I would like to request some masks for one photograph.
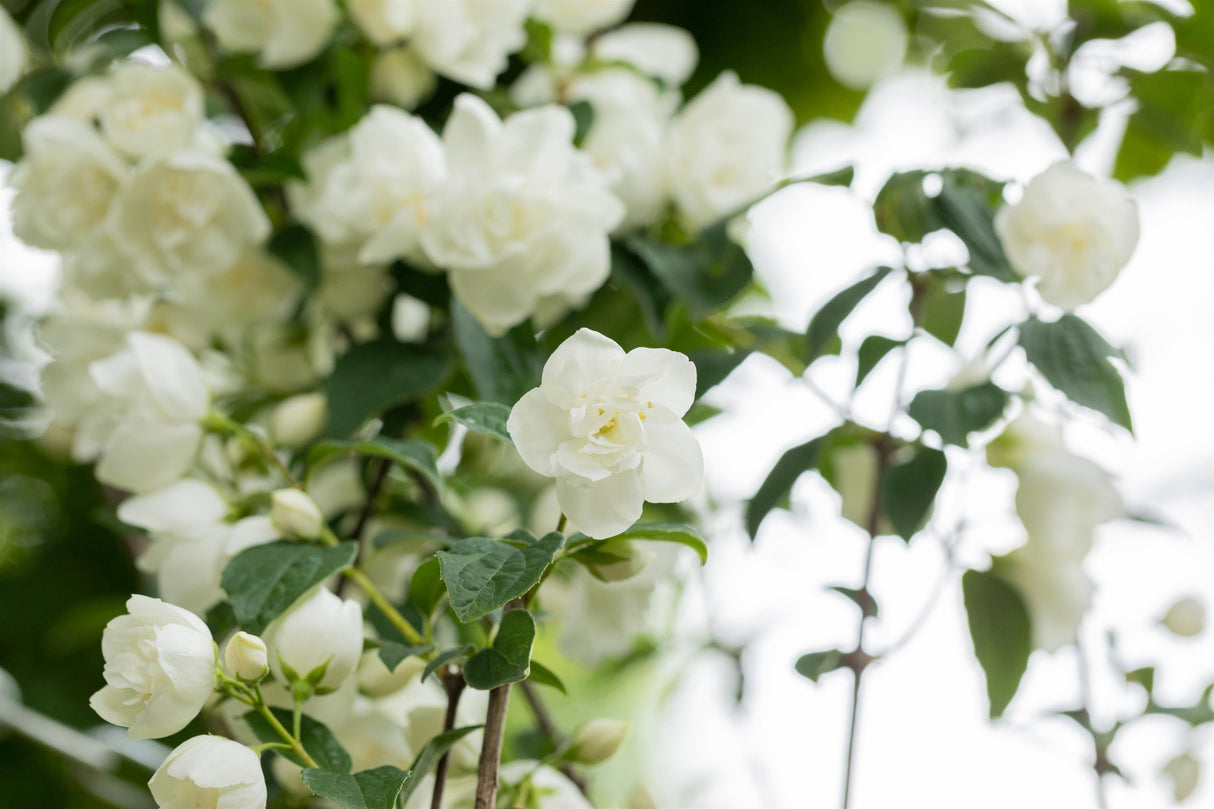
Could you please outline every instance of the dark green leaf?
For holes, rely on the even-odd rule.
[[[822,173],[801,179],[794,180],[793,182],[805,182],[823,185],[849,187],[854,180],[855,172],[855,167],[849,164],[838,169]]]
[[[433,644],[426,644],[418,646],[413,646],[391,641],[381,641],[378,650],[378,655],[389,671],[394,671],[406,658],[417,655],[422,655],[434,649]]]
[[[831,298],[813,317],[807,329],[807,346],[805,358],[806,362],[811,362],[823,353],[828,346],[838,337],[838,329],[856,307],[893,269],[888,267],[881,267],[864,279],[848,287]]]
[[[331,800],[344,809],[394,809],[403,786],[410,777],[410,773],[389,765],[379,767],[354,774],[333,772],[321,769],[311,768],[304,769],[302,774],[303,780],[313,794]]]
[[[528,391],[538,386],[545,358],[536,341],[534,330],[525,322],[499,337],[490,337],[479,322],[460,304],[452,303],[452,317],[456,343],[472,382],[482,400],[511,406]]]
[[[513,444],[507,429],[507,423],[511,410],[509,406],[495,402],[471,404],[445,413],[436,419],[436,423],[453,422],[465,426],[469,431],[490,436],[509,444]]]
[[[708,550],[704,540],[690,527],[682,524],[674,523],[649,523],[636,525],[628,530],[605,541],[612,541],[635,540],[669,542],[685,545],[695,550],[703,565],[707,562]]]
[[[822,675],[843,667],[843,654],[838,650],[830,650],[821,652],[809,653],[801,656],[795,663],[795,668],[798,673],[816,683]]]
[[[1028,359],[1051,384],[1074,402],[1102,413],[1118,424],[1132,431],[1132,424],[1121,375],[1108,359],[1119,354],[1087,323],[1075,315],[1068,314],[1051,323],[1032,318],[1021,325],[1019,339]]]
[[[466,538],[437,554],[441,567],[442,578],[446,583],[452,607],[459,619],[465,623],[476,620],[528,592],[539,580],[564,542],[563,534],[551,533],[539,540],[523,532],[517,532],[510,537],[519,541],[523,547],[517,547],[509,542],[479,537]]]
[[[323,547],[298,541],[277,541],[252,547],[240,552],[227,565],[222,576],[221,585],[227,594],[242,628],[248,632],[260,635],[270,623],[309,590],[331,575],[350,565],[357,554],[358,546],[354,541],[331,547]]]
[[[908,413],[923,429],[935,431],[945,443],[968,447],[968,434],[989,427],[1003,414],[1009,400],[1007,392],[990,381],[958,390],[945,389],[921,391],[915,395],[908,408]]]
[[[752,352],[745,350],[731,351],[708,349],[688,350],[687,355],[696,366],[697,374],[696,399],[700,398],[709,390],[724,381]]]
[[[1146,692],[1149,697],[1153,693],[1155,677],[1155,667],[1143,667],[1130,671],[1125,674],[1125,679],[1127,683],[1135,683],[1141,686]]]
[[[881,482],[881,501],[882,509],[898,535],[908,542],[923,524],[933,505],[937,493],[943,481],[947,467],[947,461],[942,451],[921,446],[912,457],[887,469]]]
[[[870,335],[861,344],[858,350],[858,360],[855,387],[858,387],[884,357],[895,348],[905,345],[906,340],[898,340],[880,335]]]
[[[408,602],[413,605],[423,614],[427,616],[432,614],[446,591],[446,587],[441,577],[440,566],[437,557],[431,557],[421,564],[415,571],[411,578],[408,593]]]
[[[691,245],[677,245],[639,235],[628,237],[625,241],[627,248],[639,258],[670,293],[684,302],[694,317],[699,318],[734,298],[752,280],[753,266],[744,249],[730,238],[724,222],[705,229]]]
[[[977,659],[985,673],[991,718],[999,718],[1015,695],[1032,650],[1030,617],[1023,599],[1011,585],[993,573],[970,570],[962,576],[962,587],[970,631]]]
[[[490,690],[501,685],[526,679],[530,672],[530,658],[536,631],[534,618],[525,610],[511,610],[504,613],[492,647],[479,651],[468,660],[464,667],[464,676],[469,687],[479,690]]]
[[[766,515],[782,501],[787,498],[796,480],[805,472],[816,467],[823,438],[819,437],[789,450],[779,459],[752,499],[747,504],[745,516],[746,528],[752,540],[756,537],[758,529]]]
[[[917,303],[916,325],[946,345],[953,346],[960,331],[964,316],[966,297],[966,291],[964,286],[954,290],[947,289],[945,280],[937,279],[926,289]]]
[[[559,677],[547,667],[542,665],[538,661],[532,660],[530,664],[531,668],[528,679],[538,684],[545,685],[560,691],[563,695],[568,693],[565,686]]]
[[[336,773],[348,773],[352,765],[350,756],[326,725],[304,714],[301,718],[300,740],[305,750],[321,768]],[[262,743],[279,743],[284,741],[273,727],[262,715],[254,711],[245,714],[243,718]],[[270,708],[276,719],[286,728],[292,727],[293,717],[292,711],[281,708]],[[278,753],[300,766],[307,766],[306,762],[289,749],[277,749]]]
[[[445,352],[433,346],[406,344],[385,338],[358,345],[338,358],[333,372],[324,385],[329,408],[329,435],[338,438],[346,437],[367,421],[387,409],[419,397],[436,388],[446,373],[448,360]]]
[[[410,769],[411,777],[405,784],[398,798],[400,805],[408,805],[409,799],[417,787],[436,764],[443,754],[461,739],[482,727],[480,724],[451,730],[434,737],[425,744],[414,760]]]
[[[313,446],[308,455],[309,463],[312,470],[340,456],[351,454],[356,454],[385,459],[399,465],[407,471],[414,471],[423,476],[434,489],[441,490],[443,483],[436,464],[437,456],[434,447],[426,441],[411,439],[397,439],[385,437],[378,437],[357,441],[351,441],[330,439],[319,442]]]
[[[876,617],[879,612],[879,607],[872,595],[865,590],[860,590],[837,585],[829,587],[829,589],[846,597],[858,606],[865,617]]]
[[[62,51],[89,40],[90,36],[111,26],[128,24],[132,21],[129,12],[120,0],[58,0],[57,4],[49,4],[51,10],[47,24],[47,38],[55,51]]]
[[[474,647],[470,644],[465,645],[449,649],[439,654],[431,661],[427,665],[423,671],[421,681],[425,681],[431,674],[442,666],[457,659],[465,657],[473,651]]]
[[[575,132],[573,140],[575,145],[581,146],[592,126],[595,118],[595,111],[593,105],[585,99],[581,99],[569,104],[569,110],[575,120]]]

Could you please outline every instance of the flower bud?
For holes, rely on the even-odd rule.
[[[290,397],[279,404],[271,416],[270,428],[275,441],[279,445],[287,447],[298,447],[306,444],[318,436],[324,427],[327,419],[327,402],[323,393],[309,393]]]
[[[242,681],[251,682],[260,681],[269,671],[267,649],[263,640],[257,636],[242,631],[237,633],[227,644],[224,657],[226,667],[231,674]]]
[[[318,505],[303,491],[292,488],[284,488],[273,492],[271,496],[271,518],[274,525],[286,538],[315,539],[321,535],[324,524],[324,517]]]
[[[1184,753],[1172,759],[1163,766],[1162,773],[1172,782],[1173,796],[1177,804],[1184,801],[1195,791],[1200,774],[1200,764],[1190,753]]]
[[[338,688],[352,672],[362,654],[363,638],[362,611],[357,601],[342,599],[323,587],[318,587],[272,623],[266,630],[265,639],[270,649],[270,666],[275,677],[286,685],[306,679],[318,692],[325,693]]]
[[[593,571],[599,579],[608,582],[617,582],[629,579],[640,573],[655,557],[652,551],[628,541],[609,541],[598,549],[612,556],[619,557],[618,561],[613,561],[593,565]]]
[[[1191,637],[1199,634],[1204,630],[1205,611],[1203,605],[1192,597],[1185,597],[1176,602],[1168,611],[1162,620],[1165,627],[1178,636]]]
[[[616,753],[624,741],[629,731],[629,724],[623,720],[601,718],[587,721],[576,728],[569,748],[563,756],[568,760],[590,765],[601,763]]]

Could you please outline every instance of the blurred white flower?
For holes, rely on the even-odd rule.
[[[1112,283],[1133,254],[1139,237],[1139,219],[1136,205],[1121,184],[1086,174],[1070,161],[1061,161],[1051,166],[1027,184],[1020,202],[999,210],[995,218],[995,227],[1011,265],[1021,276],[1038,279],[1037,290],[1047,302],[1068,310],[1091,301]]]
[[[573,147],[574,121],[568,110],[555,105],[519,112],[504,122],[481,99],[465,94],[457,98],[443,135],[450,178],[432,203],[430,224],[422,235],[422,245],[429,259],[448,272],[454,294],[491,334],[500,334],[526,319],[546,297],[568,305],[579,305],[608,278],[610,263],[609,233],[621,220],[625,211],[587,156]]]
[[[272,541],[279,535],[265,516],[247,517],[236,522],[227,522],[228,503],[212,486],[197,480],[184,479],[150,493],[129,498],[119,506],[118,517],[125,523],[145,529],[149,532],[150,546],[138,559],[138,567],[145,572],[156,574],[161,598],[202,615],[225,598],[220,582],[224,568],[234,555],[247,548]]]
[[[213,806],[225,809],[266,809],[267,791],[259,758],[251,749],[234,741],[216,736],[197,736],[188,740],[173,750],[148,782],[151,793],[159,809],[194,809],[201,806]]]
[[[180,343],[162,336],[137,331],[127,336],[125,348],[88,366],[88,372],[98,392],[96,405],[79,420],[72,453],[77,462],[98,461],[95,473],[99,481],[135,492],[146,492],[168,485],[184,475],[192,465],[204,432],[198,422],[206,415],[210,397],[199,364]]]
[[[399,0],[347,0],[347,6],[351,17],[357,26],[372,43],[379,46],[391,45],[404,39],[412,32],[417,11],[418,3]]]
[[[570,760],[589,765],[601,763],[615,754],[623,743],[629,732],[629,723],[622,720],[606,718],[598,718],[584,722],[577,727],[572,734],[568,751],[563,755]]]
[[[107,76],[110,87],[106,102],[99,110],[99,118],[102,132],[114,147],[131,158],[140,159],[155,152],[188,146],[205,119],[202,87],[190,74],[173,64],[157,66],[135,61],[123,61]]]
[[[371,68],[370,89],[371,97],[377,101],[390,103],[411,110],[432,94],[437,84],[436,76],[412,47],[403,46],[382,51],[376,55]]]
[[[535,0],[535,6],[531,16],[550,25],[558,32],[580,35],[586,35],[621,22],[630,12],[636,0]]]
[[[682,222],[690,231],[697,231],[731,213],[771,188],[784,170],[787,144],[793,125],[793,116],[784,100],[771,90],[741,83],[733,72],[725,72],[682,109],[670,126],[667,147],[668,182]]]
[[[203,11],[202,22],[214,32],[221,48],[231,52],[256,54],[260,65],[269,69],[283,69],[297,66],[312,59],[324,49],[341,16],[334,0],[212,0]]]
[[[22,76],[29,59],[29,49],[21,30],[5,8],[0,5],[0,93],[7,91]]]
[[[499,74],[505,70],[509,55],[522,48],[526,40],[524,24],[530,4],[529,0],[443,0],[415,4],[414,33],[409,43],[435,72],[459,82],[480,89],[490,89]]]
[[[300,679],[307,679],[323,667],[323,676],[313,684],[320,691],[331,691],[340,687],[353,671],[362,654],[363,638],[362,610],[358,602],[341,598],[322,586],[305,596],[269,626],[263,636],[270,650],[270,665],[275,678],[284,683],[290,683],[293,674]]]
[[[294,396],[284,400],[274,410],[270,419],[270,431],[275,443],[290,448],[302,447],[320,435],[327,421],[328,408],[326,395],[318,392]]]
[[[686,30],[659,23],[630,23],[595,38],[590,53],[598,60],[604,62],[623,62],[633,66],[642,73],[661,80],[666,86],[679,87],[686,82],[694,71],[699,59],[698,48],[694,39]]]
[[[320,536],[325,525],[324,516],[316,503],[307,493],[295,488],[282,488],[271,493],[271,519],[275,527],[286,538],[315,539]]]
[[[641,515],[644,502],[680,502],[698,494],[703,484],[703,458],[697,439],[682,418],[694,400],[697,369],[685,355],[664,349],[638,348],[626,354],[614,341],[584,327],[557,348],[544,366],[541,386],[525,394],[512,409],[507,428],[524,462],[536,472],[556,479],[558,501],[564,513],[592,538],[607,538],[628,529]]]
[[[302,160],[310,181],[288,185],[289,198],[295,212],[331,245],[354,248],[363,263],[387,262],[397,258],[413,258],[417,254],[421,233],[429,218],[429,201],[444,180],[445,172],[442,144],[424,121],[394,107],[377,105],[351,130],[328,140],[306,154]]]
[[[114,224],[118,240],[131,252],[136,267],[150,283],[163,283],[172,277],[222,272],[232,266],[250,247],[260,244],[268,237],[272,226],[252,190],[231,164],[217,155],[198,150],[181,150],[154,157],[143,163],[118,200]]]
[[[227,643],[224,654],[224,663],[230,674],[238,679],[248,682],[255,682],[263,678],[269,671],[267,648],[263,640],[257,636],[242,631],[236,633]]]
[[[74,119],[56,116],[41,116],[28,123],[23,133],[25,154],[11,175],[10,182],[16,193],[13,203],[13,232],[31,246],[53,249],[63,249],[87,243],[108,221],[113,203],[128,180],[130,171],[126,163],[90,125]]]
[[[102,640],[105,686],[91,697],[90,705],[105,721],[127,728],[130,738],[160,738],[177,732],[195,718],[215,689],[216,683],[214,642],[207,626],[193,613],[154,598],[134,594],[126,603],[128,613],[112,620],[106,625]]]
[[[897,71],[905,57],[908,45],[908,31],[900,12],[894,6],[861,0],[847,4],[835,11],[827,28],[823,43],[824,56],[828,70],[839,83],[853,89],[862,90]]]
[[[1204,629],[1205,621],[1205,609],[1201,602],[1191,597],[1186,597],[1178,600],[1170,607],[1162,620],[1163,625],[1171,632],[1182,637],[1191,637],[1201,634]]]

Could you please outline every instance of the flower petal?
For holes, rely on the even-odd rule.
[[[685,354],[665,349],[635,348],[625,356],[621,371],[621,383],[637,388],[639,399],[663,406],[677,417],[682,417],[694,402],[697,380],[697,368]]]
[[[625,355],[620,346],[608,337],[587,328],[582,328],[566,340],[552,353],[544,367],[542,377],[542,388],[550,402],[559,407],[572,408],[585,403],[586,394],[617,376]]]
[[[515,405],[507,421],[507,429],[524,462],[537,473],[551,477],[556,474],[555,456],[562,442],[570,437],[568,412],[560,409],[548,401],[541,389],[537,388],[525,394]]]
[[[645,425],[647,447],[641,467],[645,499],[651,502],[680,502],[699,494],[703,485],[703,456],[699,443],[690,427],[664,407],[658,406],[647,411]]]
[[[596,539],[604,539],[623,532],[633,525],[641,516],[644,502],[640,477],[635,469],[610,476],[600,481],[588,482],[570,478],[558,478],[557,483],[557,497],[563,512],[589,536]]]

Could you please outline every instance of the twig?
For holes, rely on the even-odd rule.
[[[509,702],[511,684],[507,683],[490,690],[486,720],[483,733],[483,743],[478,766],[478,776],[475,797],[475,809],[495,809],[498,784],[498,773],[504,736],[506,715]]]
[[[562,741],[562,737],[534,685],[528,681],[522,681],[520,685],[524,696],[536,720],[536,726],[539,731],[549,742],[554,750],[560,747]],[[583,795],[588,797],[588,787],[584,778],[567,763],[561,763],[558,768],[579,790]]]
[[[1096,778],[1096,796],[1098,809],[1107,809],[1108,803],[1103,778],[1104,774],[1110,769],[1107,753],[1107,747],[1093,727],[1091,719],[1091,706],[1093,702],[1091,690],[1091,673],[1089,663],[1081,641],[1077,638],[1075,643],[1078,675],[1082,707],[1080,713],[1083,721],[1081,723],[1092,738],[1094,755],[1093,767]]]
[[[440,674],[447,696],[447,704],[443,728],[444,733],[451,731],[455,724],[459,700],[466,684],[462,673],[456,672],[445,666]],[[450,754],[450,748],[443,753],[438,762],[435,771],[435,781],[431,804],[431,809],[440,809],[442,802],[443,792],[448,769]]]

